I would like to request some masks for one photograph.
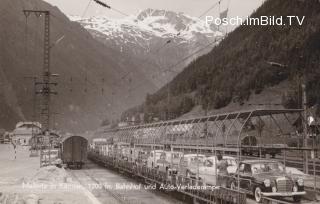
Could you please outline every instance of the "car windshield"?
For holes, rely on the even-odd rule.
[[[190,160],[192,162],[198,162],[196,161],[203,162],[204,161],[204,157],[202,156],[194,156],[196,157],[191,157]]]
[[[171,159],[171,158],[174,159],[180,159],[181,158],[181,154],[178,152],[171,152],[173,153],[169,152],[171,153],[167,153],[168,158]]]
[[[154,155],[154,157],[159,158],[160,158],[163,153],[164,152],[155,152]]]
[[[255,174],[265,173],[276,172],[283,172],[283,167],[281,163],[273,162],[269,162],[271,163],[260,163],[252,164],[252,173]]]
[[[171,153],[167,156],[170,156],[174,159],[179,159],[181,157],[180,154],[181,153]]]
[[[229,167],[230,166],[237,166],[237,162],[233,159],[225,159],[227,162]]]
[[[204,163],[198,160],[199,161],[194,161],[190,162],[190,166],[192,167],[196,167],[194,168],[199,167],[205,166],[204,165]]]

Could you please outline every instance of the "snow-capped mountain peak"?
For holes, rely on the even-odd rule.
[[[132,15],[121,19],[112,19],[104,16],[82,19],[78,17],[70,17],[71,20],[79,22],[83,26],[98,40],[110,47],[128,55],[137,63],[137,67],[141,67],[141,72],[146,74],[151,81],[160,87],[176,74],[168,74],[164,77],[160,77],[161,70],[171,66],[177,63],[177,61],[206,46],[222,34],[213,27],[208,26],[204,21],[198,18],[189,16],[183,13],[178,13],[171,11],[152,9],[147,9],[140,12],[136,15]],[[180,71],[195,58],[210,51],[212,47],[207,47],[207,49],[203,50],[182,63],[175,67],[175,73]]]
[[[131,33],[131,35],[137,35],[137,37],[141,37],[147,40],[149,39],[146,34],[153,35],[160,37],[170,37],[177,36],[185,40],[192,40],[196,34],[203,34],[209,37],[215,36],[220,34],[214,28],[209,26],[202,20],[197,18],[191,17],[182,13],[176,13],[171,11],[151,9],[146,9],[138,14],[137,16],[129,16],[122,19],[111,19],[107,17],[94,17],[85,19],[81,19],[77,17],[70,17],[71,20],[80,22],[85,28],[97,31],[102,33],[112,38],[116,36],[118,37],[123,35],[123,33]]]

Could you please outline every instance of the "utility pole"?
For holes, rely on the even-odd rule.
[[[171,111],[170,106],[170,94],[171,96],[170,91],[170,82],[168,82],[167,98],[167,111],[166,120],[170,120],[171,118],[171,116],[170,109]]]
[[[23,78],[28,79],[32,79],[33,81],[33,109],[32,118],[32,122],[35,123],[37,119],[36,118],[36,96],[37,90],[36,86],[37,80],[38,77],[34,76],[27,76]],[[34,125],[32,125],[32,139],[34,136]]]
[[[51,113],[53,116],[53,129],[56,129],[56,119],[57,115],[61,115],[61,113],[55,112]]]
[[[308,147],[308,125],[307,106],[307,102],[306,85],[305,74],[302,74],[304,75],[300,78],[303,80],[301,80],[302,98],[303,117],[303,147],[306,148]],[[304,169],[306,174],[308,174],[309,170],[308,166],[309,162],[308,153],[309,153],[306,149],[304,152]]]
[[[303,115],[301,119],[302,126],[303,130],[303,148],[307,148],[308,146],[308,127],[307,104],[307,99],[306,86],[307,82],[305,70],[304,72],[303,70],[299,72],[300,77],[299,87],[301,87],[302,94],[300,95],[299,93],[299,98],[301,97],[301,104],[300,108],[304,109],[303,110]],[[309,170],[308,166],[309,162],[308,152],[309,151],[305,150],[303,152],[303,158],[304,164],[303,162],[304,173],[308,174]],[[283,68],[287,68],[289,66],[280,63],[268,61],[267,63],[272,66],[277,67]],[[304,56],[299,56],[300,60]],[[302,66],[301,63],[300,66]]]
[[[50,16],[50,12],[45,10],[22,10],[25,15],[27,19],[31,13],[35,14],[36,17],[40,17],[44,14],[44,46],[43,63],[43,67],[42,82],[36,82],[37,85],[42,85],[42,86],[41,90],[36,92],[37,94],[41,94],[42,95],[41,99],[40,114],[40,118],[42,126],[42,132],[44,133],[49,132],[50,128],[50,98],[51,94],[58,94],[55,92],[51,91],[51,86],[53,85],[57,86],[57,83],[54,83],[50,82],[51,76],[53,76],[50,71]]]
[[[296,52],[301,54],[298,57],[299,61],[298,65],[300,69],[298,72],[300,85],[299,85],[301,89],[301,107],[303,110],[302,123],[303,133],[303,148],[306,148],[303,152],[304,169],[304,173],[308,174],[309,172],[309,151],[307,150],[308,146],[308,123],[307,104],[307,93],[306,89],[307,83],[306,71],[305,71],[307,63],[304,60],[305,58],[303,53],[298,52]]]

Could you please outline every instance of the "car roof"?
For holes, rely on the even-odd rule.
[[[155,153],[160,152],[164,152],[164,150],[153,150],[150,152],[157,152]]]
[[[175,154],[179,153],[177,154],[184,154],[182,152],[172,151],[173,152],[169,151],[165,151],[165,153],[167,153],[172,154],[170,153]]]
[[[223,159],[231,159],[236,160],[236,158],[231,156],[223,156]]]
[[[280,163],[280,162],[275,160],[261,159],[258,159],[254,160],[244,160],[240,162],[243,163],[250,164],[263,163]]]
[[[226,159],[231,159],[236,160],[236,158],[229,156],[224,156],[221,158]],[[206,158],[212,159],[210,158],[216,158],[216,156],[210,156]]]
[[[201,154],[185,154],[184,157],[194,157],[198,156],[201,157],[205,157],[205,155]]]

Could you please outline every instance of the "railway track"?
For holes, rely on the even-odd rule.
[[[169,196],[169,195],[162,193],[144,189],[142,185],[133,180],[126,178],[107,169],[98,166],[90,162],[81,170],[73,170],[67,171],[82,185],[94,194],[101,203],[128,204],[147,204],[151,203],[172,204],[184,204],[184,203]],[[130,185],[140,186],[142,187],[138,189],[134,188],[130,190]],[[123,189],[126,184],[129,188]]]
[[[295,204],[298,202],[294,202],[291,198],[277,198],[279,199],[271,198],[264,198],[264,203],[273,204]],[[86,170],[86,175],[93,179],[96,183],[102,183],[105,181],[97,179],[98,178],[100,173],[95,170],[95,171],[88,172],[90,171],[88,170]],[[116,196],[117,199],[123,199],[119,201],[121,202],[119,203],[130,203],[130,202],[124,202],[127,201],[129,199],[131,199],[131,196],[124,193],[118,193]],[[139,200],[135,203],[159,203],[155,200],[157,199],[149,199],[145,200]],[[256,204],[256,203],[253,196],[247,195],[247,204]],[[303,204],[309,204],[314,203],[314,202],[303,199],[300,203]],[[179,203],[181,204],[185,202],[177,201],[174,203]],[[117,178],[118,181],[121,182],[121,180]],[[136,201],[132,201],[131,203],[133,203]],[[115,195],[115,193],[111,193],[114,195]],[[312,190],[312,188],[309,189]]]
[[[100,189],[98,188],[94,189],[90,188],[90,186],[96,184],[100,184],[90,176],[88,176],[88,174],[81,170],[75,171],[72,170],[67,172],[72,176],[72,178],[76,180],[84,187],[88,190],[102,203],[110,203],[115,204],[122,203],[124,202],[119,202],[119,198],[113,194],[108,191],[107,191],[104,189]]]

